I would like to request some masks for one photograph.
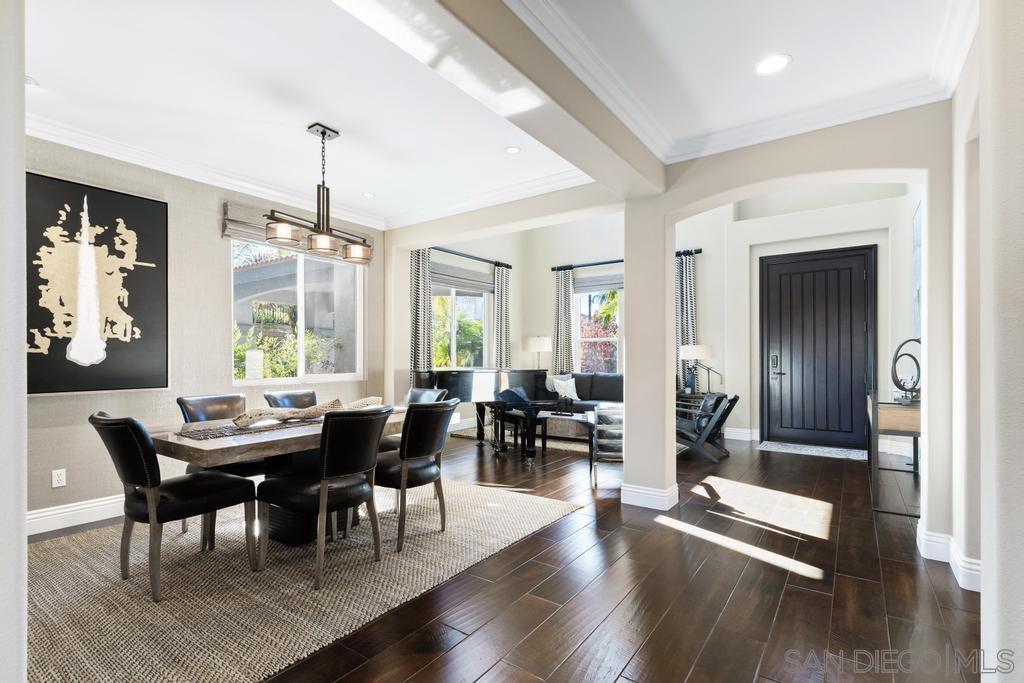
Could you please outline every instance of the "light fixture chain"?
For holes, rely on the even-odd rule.
[[[326,184],[325,180],[326,166],[326,154],[325,150],[326,136],[326,131],[321,131],[321,160],[322,184]]]

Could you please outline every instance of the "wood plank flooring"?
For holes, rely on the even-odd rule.
[[[679,458],[680,505],[664,514],[619,504],[620,466],[601,465],[599,488],[589,488],[586,458],[554,453],[531,468],[514,456],[497,458],[471,440],[451,439],[443,464],[444,477],[579,502],[584,508],[518,542],[278,674],[273,681],[713,681],[978,680],[970,671],[910,676],[863,671],[863,650],[910,650],[916,655],[955,647],[962,651],[978,648],[978,594],[960,590],[947,565],[921,559],[915,546],[916,520],[871,512],[866,465],[856,462],[756,451],[747,442],[729,442],[732,456],[716,466],[687,454]]]

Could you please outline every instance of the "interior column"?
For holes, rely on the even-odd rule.
[[[625,274],[625,308],[624,321],[625,339],[624,384],[625,418],[624,469],[621,499],[623,503],[664,510],[671,508],[679,501],[676,474],[674,417],[675,379],[674,257],[675,225],[668,226],[658,198],[627,200],[625,204],[624,270]]]
[[[1024,665],[1024,577],[1019,564],[1024,554],[1024,461],[1020,453],[1021,426],[1024,422],[1024,295],[1024,97],[1024,4],[1018,0],[983,0],[981,7],[982,80],[980,109],[981,273],[980,311],[982,500],[982,622],[981,644],[987,662],[994,661],[998,649],[1014,650],[1018,675]]]
[[[26,672],[26,378],[25,175],[24,0],[0,0],[0,218],[5,246],[0,251],[0,306],[5,312],[5,322],[0,328],[0,356],[3,360],[0,387],[0,413],[3,417],[3,427],[0,431],[0,548],[0,680],[11,681],[24,680]]]

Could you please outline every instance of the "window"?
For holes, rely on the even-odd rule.
[[[433,365],[438,368],[465,367],[482,367],[486,365],[485,353],[486,345],[487,314],[490,294],[436,286],[433,289]]]
[[[321,259],[260,244],[232,240],[233,328],[233,375],[235,380],[259,380],[318,376],[361,375],[362,275],[358,266]]]
[[[614,373],[619,372],[622,343],[620,329],[622,290],[612,290],[582,293],[576,295],[579,314],[579,351],[581,372],[603,372]]]

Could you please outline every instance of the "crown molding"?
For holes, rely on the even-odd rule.
[[[312,195],[304,195],[265,184],[255,180],[190,162],[184,161],[126,144],[42,117],[29,114],[26,118],[26,134],[31,136],[199,182],[257,197],[304,210],[315,211],[315,202]],[[381,216],[345,207],[332,207],[331,217],[379,229],[387,228],[386,220]]]
[[[770,141],[947,99],[952,95],[978,26],[978,0],[947,0],[943,25],[928,75],[916,80],[818,107],[684,139],[674,139],[632,92],[611,66],[600,57],[597,49],[589,43],[575,24],[558,6],[556,0],[503,0],[506,4],[571,71],[664,163],[669,164]]]
[[[771,141],[948,99],[949,95],[944,86],[927,80],[919,80],[849,98],[819,107],[678,141],[663,155],[665,163],[670,164],[737,149]]]
[[[933,58],[931,79],[945,87],[948,96],[952,96],[955,89],[978,28],[979,20],[979,0],[948,0],[942,30]]]
[[[426,221],[502,204],[595,182],[579,169],[573,168],[565,171],[480,193],[469,198],[439,207],[426,207],[389,216],[388,223],[391,228],[402,227]]]
[[[647,147],[664,162],[661,152],[670,148],[673,142],[672,136],[629,88],[625,81],[619,77],[613,68],[599,56],[599,51],[588,41],[570,18],[550,0],[504,0],[506,5]]]

